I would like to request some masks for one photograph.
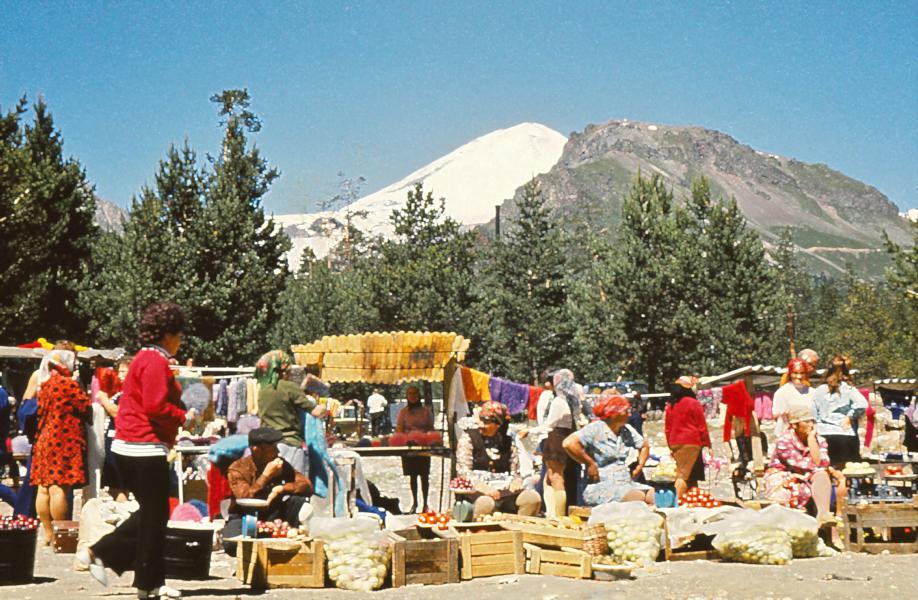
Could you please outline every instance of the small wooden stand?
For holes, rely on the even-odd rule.
[[[459,569],[459,538],[454,532],[440,532],[427,540],[419,529],[407,529],[388,533],[393,541],[392,568],[392,587],[394,588],[417,584],[437,584],[456,583],[460,582]]]
[[[592,579],[592,557],[582,550],[570,549],[555,550],[542,548],[532,544],[524,543],[524,547],[526,555],[526,572],[532,574],[548,575],[578,579]]]
[[[892,528],[906,528],[918,529],[918,508],[911,504],[873,504],[863,505],[849,504],[844,513],[844,539],[847,550],[853,552],[882,553],[884,550],[895,554],[918,553],[918,539],[914,542],[865,542],[865,529],[878,530]]]
[[[459,535],[461,559],[461,579],[468,579],[498,575],[521,574],[525,573],[525,560],[523,550],[522,531],[512,530],[499,523],[471,523],[469,524],[455,524],[450,527]],[[475,531],[475,533],[462,533],[466,531]]]
[[[79,534],[79,522],[75,521],[53,521],[53,541],[52,548],[55,553],[75,553],[77,549]]]
[[[323,588],[325,583],[325,563],[324,542],[320,540],[309,540],[302,542],[291,540],[264,538],[266,539],[242,539],[238,541],[237,552],[237,578],[256,589],[293,588]]]

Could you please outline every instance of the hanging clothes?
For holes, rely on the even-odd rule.
[[[246,407],[245,412],[256,414],[258,413],[258,381],[254,378],[247,378],[244,385],[245,395],[245,405]]]
[[[754,401],[748,392],[744,382],[740,381],[723,387],[723,402],[727,407],[726,415],[723,430],[723,438],[724,442],[730,442],[732,435],[732,424],[734,416],[740,418],[745,423],[744,432],[746,436],[751,435],[751,419],[754,409]]]
[[[215,411],[218,416],[227,417],[229,413],[228,379],[221,379],[216,387],[214,387],[214,397]]]
[[[506,406],[511,415],[528,412],[529,394],[529,386],[509,381],[495,377],[490,377],[488,385],[491,399],[498,402]]]
[[[528,416],[529,420],[537,420],[538,416],[537,412],[538,402],[541,395],[545,388],[533,386],[528,386]]]
[[[765,392],[761,392],[755,396],[755,411],[756,415],[760,421],[773,420],[773,394]]]
[[[460,367],[461,377],[467,401],[481,402],[491,400],[489,385],[490,376],[485,373],[465,367]]]

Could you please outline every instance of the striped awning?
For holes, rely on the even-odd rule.
[[[884,379],[876,380],[873,383],[875,387],[901,391],[907,391],[918,390],[918,378],[888,378]]]
[[[469,346],[469,340],[455,333],[402,331],[398,332],[376,332],[350,335],[326,336],[312,343],[291,346],[296,362],[302,366],[318,366],[321,370],[321,378],[327,382],[358,382],[384,384],[395,384],[420,380],[441,381],[444,376],[444,367],[452,359],[462,363]]]

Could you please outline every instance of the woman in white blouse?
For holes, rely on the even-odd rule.
[[[796,407],[805,407],[815,412],[813,401],[814,391],[810,386],[808,375],[809,371],[807,363],[801,359],[797,358],[789,361],[787,366],[788,382],[781,386],[776,392],[773,399],[773,413],[775,421],[774,436],[779,439],[789,428],[788,414]]]

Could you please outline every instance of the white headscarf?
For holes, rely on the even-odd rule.
[[[69,350],[55,349],[48,352],[43,358],[39,369],[38,382],[39,387],[45,382],[50,379],[55,370],[55,366],[62,366],[71,372],[74,370],[75,360],[75,353]]]

